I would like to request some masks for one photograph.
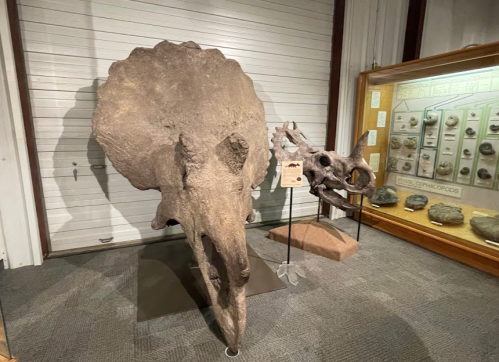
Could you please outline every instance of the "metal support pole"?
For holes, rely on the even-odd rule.
[[[316,221],[319,222],[320,213],[321,205],[321,200],[322,199],[318,198],[318,205],[317,216]]]
[[[287,264],[290,264],[290,254],[291,240],[291,236],[292,216],[292,210],[293,192],[293,188],[289,188],[291,189],[290,194],[290,199],[289,218],[289,222],[288,239],[288,243],[287,260]]]
[[[363,202],[364,195],[361,195],[360,207],[359,214],[358,226],[357,235],[357,243],[359,240],[360,236],[361,218],[362,214]]]

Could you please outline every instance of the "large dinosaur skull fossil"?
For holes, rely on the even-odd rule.
[[[343,210],[355,210],[359,208],[351,204],[342,196],[333,190],[345,190],[352,194],[363,194],[370,197],[375,190],[375,176],[371,168],[365,161],[362,154],[369,132],[363,134],[349,157],[343,157],[332,151],[320,151],[309,146],[302,138],[302,133],[295,122],[293,122],[293,129],[289,129],[289,122],[285,122],[282,128],[277,127],[272,139],[275,155],[278,161],[303,161],[303,172],[309,182],[311,193],[319,197],[328,203]],[[284,149],[282,144],[283,136],[299,148],[294,152],[290,152]]]
[[[197,44],[190,42],[179,45],[163,41],[152,49],[136,48],[126,60],[116,62],[110,67],[108,80],[98,90],[99,102],[93,117],[93,130],[116,170],[125,176],[138,189],[158,189],[163,196],[151,225],[155,230],[180,223],[197,260],[209,293],[213,310],[230,349],[234,352],[239,350],[246,322],[245,285],[250,275],[245,236],[245,222],[254,220],[251,191],[263,181],[268,165],[268,139],[263,104],[256,94],[251,79],[246,76],[236,61],[226,59],[218,49],[202,50]]]

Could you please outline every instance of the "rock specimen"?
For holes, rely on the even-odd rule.
[[[461,224],[464,220],[464,216],[461,211],[461,207],[455,205],[443,203],[437,203],[439,204],[432,205],[428,211],[428,213],[430,220],[444,224]]]
[[[437,113],[429,112],[427,115],[427,116],[423,121],[426,126],[435,126],[438,121],[438,117]]]
[[[391,149],[397,149],[401,148],[402,144],[397,136],[392,136],[390,141],[390,145]]]
[[[423,154],[422,157],[424,160],[429,160],[430,159],[430,155],[428,154]]]
[[[412,167],[412,164],[409,162],[405,162],[404,166],[401,168],[405,171],[410,171]]]
[[[217,49],[202,50],[194,41],[177,45],[163,40],[153,48],[135,48],[126,60],[114,62],[110,67],[108,81],[98,89],[98,105],[93,116],[93,130],[114,167],[140,190],[153,189],[161,191],[162,199],[150,226],[157,230],[177,224],[182,226],[198,264],[209,294],[215,317],[231,351],[236,353],[240,347],[246,323],[245,285],[250,275],[245,236],[245,222],[254,220],[251,193],[264,179],[268,165],[268,139],[263,102],[257,97],[252,81],[242,70],[237,61],[228,59]]]
[[[491,124],[493,125],[490,125],[489,129],[493,132],[498,132],[499,130],[499,125]]]
[[[491,143],[487,142],[483,142],[479,147],[479,152],[484,155],[491,155],[495,154],[495,151]]]
[[[469,127],[467,129],[466,127],[465,133],[470,136],[472,136],[476,134],[476,132],[473,128]]]
[[[471,151],[470,153],[469,149],[464,149],[463,152],[464,155],[469,156],[471,155]]]
[[[398,171],[398,170],[397,166],[398,162],[397,158],[393,157],[389,157],[388,159],[387,166],[387,171],[390,172],[394,172]]]
[[[499,242],[499,214],[494,217],[474,217],[470,220],[470,224],[473,231],[479,235],[490,241]]]
[[[372,204],[380,205],[391,204],[397,203],[399,200],[399,198],[396,193],[397,189],[395,187],[391,186],[383,186],[377,189],[376,189],[370,200]]]
[[[416,149],[417,147],[417,138],[415,137],[408,137],[408,138],[404,140],[404,146],[408,148],[409,149]]]
[[[488,180],[492,178],[492,176],[488,171],[488,170],[484,168],[480,168],[477,172],[478,177],[483,180]]]
[[[443,176],[451,174],[453,170],[453,166],[451,162],[447,161],[443,161],[441,162],[440,162],[436,170],[436,171],[438,174]]]
[[[418,210],[422,209],[426,206],[428,202],[428,198],[426,196],[422,195],[414,194],[416,195],[411,195],[406,198],[405,202],[405,206],[409,208],[414,210]]]
[[[464,167],[460,170],[460,174],[463,175],[468,175],[470,173],[470,169],[468,167]]]
[[[449,127],[453,127],[457,125],[459,121],[459,117],[454,115],[450,116],[449,116],[445,123],[445,125]]]
[[[417,125],[419,122],[417,118],[413,117],[411,117],[409,121],[410,125],[410,126],[414,127],[417,126]]]
[[[310,187],[310,192],[326,202],[343,210],[356,210],[361,207],[350,204],[347,199],[333,190],[345,190],[351,194],[361,194],[370,197],[374,191],[376,178],[372,169],[363,158],[363,149],[367,142],[369,131],[362,135],[349,157],[343,157],[332,151],[324,151],[311,148],[301,137],[302,133],[295,122],[293,122],[293,129],[289,129],[289,122],[285,122],[282,128],[277,126],[272,139],[274,153],[277,161],[303,161],[303,174],[307,177]],[[291,152],[284,149],[282,143],[283,136],[299,148],[296,152]]]

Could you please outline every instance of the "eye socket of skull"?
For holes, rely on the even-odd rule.
[[[328,156],[324,155],[322,155],[319,159],[319,163],[324,167],[330,166],[331,162]]]
[[[369,173],[365,170],[364,169],[355,167],[351,170],[349,174],[345,180],[347,184],[354,186],[354,188],[360,191],[367,187],[370,182],[370,177]]]

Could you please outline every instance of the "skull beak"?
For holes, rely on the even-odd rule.
[[[245,284],[249,278],[249,264],[247,257],[245,242],[241,243],[244,249],[237,252],[228,254],[221,245],[212,241],[210,237],[207,236],[197,237],[196,245],[193,249],[210,298],[212,308],[216,319],[230,350],[235,353],[239,350],[243,336],[246,324],[246,313]]]
[[[361,207],[350,204],[347,199],[336,192],[332,189],[328,189],[324,184],[317,185],[317,190],[319,197],[328,203],[344,211],[356,211]]]

